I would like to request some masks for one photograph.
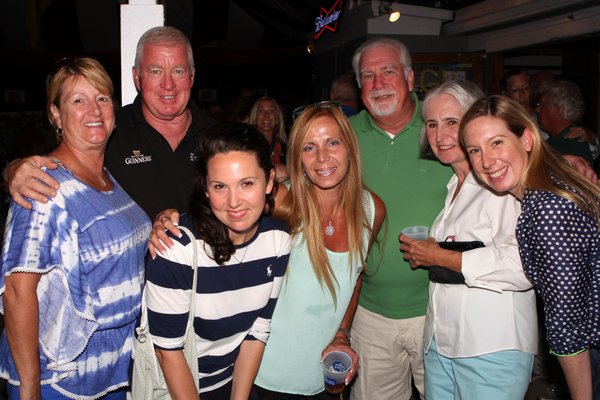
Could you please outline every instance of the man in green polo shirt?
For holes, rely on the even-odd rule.
[[[414,92],[414,75],[409,51],[401,42],[388,38],[378,38],[362,44],[354,53],[353,64],[361,90],[361,98],[367,109],[350,119],[358,139],[363,163],[365,183],[385,201],[388,218],[387,229],[382,229],[378,237],[378,242],[371,251],[364,276],[359,302],[352,328],[353,345],[360,356],[360,370],[351,392],[351,400],[379,399],[411,399],[411,376],[423,399],[424,392],[423,347],[423,330],[428,297],[428,271],[420,269],[412,270],[400,251],[398,237],[401,229],[414,225],[430,226],[443,206],[446,193],[446,185],[452,174],[452,170],[435,161],[420,159],[418,142],[423,124],[419,103]]]

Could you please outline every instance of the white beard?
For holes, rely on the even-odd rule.
[[[381,117],[385,117],[390,115],[397,111],[398,105],[396,93],[393,91],[382,90],[380,91],[372,91],[370,95],[370,112],[375,115]],[[376,98],[384,95],[392,95],[389,99],[384,102],[378,102]]]

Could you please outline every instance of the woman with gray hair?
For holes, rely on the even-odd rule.
[[[428,400],[460,398],[465,399],[511,399],[523,398],[527,390],[537,347],[537,333],[535,297],[531,282],[525,277],[520,261],[515,233],[515,228],[520,206],[513,196],[499,196],[486,189],[474,177],[466,154],[460,145],[458,133],[461,119],[469,107],[484,94],[475,84],[460,79],[443,84],[429,93],[423,103],[422,112],[425,123],[422,134],[423,152],[434,156],[442,163],[451,165],[455,173],[449,181],[445,206],[432,225],[430,238],[424,241],[414,240],[404,235],[400,236],[405,259],[409,260],[413,268],[428,267],[430,280],[428,309],[426,316],[424,340],[425,358],[425,391]]]

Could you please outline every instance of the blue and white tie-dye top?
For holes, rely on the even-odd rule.
[[[52,387],[68,397],[94,399],[128,384],[128,371],[130,366],[133,332],[140,309],[144,274],[144,256],[151,227],[148,217],[117,183],[111,191],[98,191],[77,180],[66,167],[61,166],[56,170],[46,171],[60,183],[58,194],[46,204],[34,202],[32,210],[26,210],[15,204],[11,204],[7,220],[0,264],[0,312],[4,313],[5,278],[13,273],[26,272],[42,274],[37,289],[39,308],[39,344],[41,383]],[[20,383],[4,332],[0,340],[0,375],[16,386]]]

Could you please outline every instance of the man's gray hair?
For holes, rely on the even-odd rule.
[[[353,69],[356,75],[356,78],[359,88],[361,87],[360,76],[361,78],[360,63],[360,59],[364,51],[373,47],[384,47],[391,48],[397,51],[400,61],[403,66],[405,80],[408,80],[409,73],[412,69],[412,62],[409,50],[403,43],[398,40],[386,37],[379,37],[367,41],[358,47],[353,56],[352,63]]]
[[[558,106],[562,117],[573,123],[580,124],[585,110],[584,100],[579,88],[574,82],[566,80],[558,80],[556,81],[548,82],[541,87],[540,91],[542,96],[547,93],[548,94],[547,101]]]
[[[139,76],[140,72],[140,65],[144,55],[144,49],[146,45],[160,45],[176,47],[179,46],[185,46],[187,51],[189,67],[193,70],[194,68],[194,60],[192,47],[190,41],[184,33],[174,27],[166,26],[159,26],[147,30],[140,38],[137,44],[134,67]]]

